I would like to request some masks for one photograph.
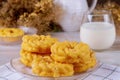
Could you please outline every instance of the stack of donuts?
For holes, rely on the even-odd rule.
[[[56,41],[57,43],[57,39],[53,38],[49,37],[51,36],[47,36],[41,35],[42,36],[34,35],[25,35],[22,39],[21,52],[20,50],[21,61],[22,63],[29,67],[33,66],[31,65],[33,60],[37,58],[35,57],[40,57],[50,55],[51,53],[50,48]]]
[[[80,42],[63,41],[63,42],[58,41],[57,39],[50,36],[46,36],[42,35],[38,36],[39,35],[25,35],[23,38],[23,40],[20,55],[20,61],[26,66],[31,68],[33,73],[39,76],[51,77],[55,77],[70,76],[75,75],[73,74],[84,72],[93,67],[96,65],[96,61],[95,54],[90,48],[87,44]]]

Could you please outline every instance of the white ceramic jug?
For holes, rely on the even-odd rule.
[[[89,8],[88,7],[87,0],[54,0],[54,2],[55,4],[60,6],[62,8],[63,12],[63,14],[56,17],[58,22],[61,26],[63,30],[68,32],[69,31],[79,31],[81,23],[83,16],[86,12],[90,12],[95,8],[97,1],[98,0],[93,0],[92,6]]]

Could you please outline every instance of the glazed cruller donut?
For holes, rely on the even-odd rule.
[[[30,52],[44,53],[51,53],[50,48],[56,41],[57,43],[57,39],[56,38],[52,38],[52,37],[48,35],[49,36],[39,35],[41,36],[37,35],[25,35],[22,40],[23,40],[22,45],[22,49]]]
[[[81,61],[86,61],[90,59],[91,50],[87,44],[80,42],[82,43],[74,42],[70,42],[67,41],[63,42],[58,42],[54,44],[51,48],[51,55],[54,60],[59,62],[68,63],[77,63]]]
[[[72,42],[67,41],[63,42],[58,42],[54,44],[51,48],[51,57],[56,61],[62,63],[73,64],[75,73],[78,73],[86,71],[91,68],[95,66],[96,65],[96,61],[95,54],[90,48],[87,44],[80,42],[81,43],[76,42]]]
[[[22,42],[22,38],[24,34],[24,31],[18,28],[0,28],[0,44],[5,45],[13,45],[20,44]]]
[[[44,58],[43,56],[41,60],[41,58],[37,58],[33,60],[32,67],[32,72],[37,75],[39,76],[54,77],[70,76],[72,76],[74,73],[73,65],[72,64],[60,63],[55,61],[49,56],[44,56]]]

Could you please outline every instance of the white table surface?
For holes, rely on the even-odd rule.
[[[111,49],[101,52],[96,52],[96,56],[98,60],[104,63],[112,64],[117,65],[119,65],[120,67],[120,39],[119,36],[116,40],[115,44],[113,45]],[[2,65],[9,62],[11,59],[19,57],[19,52],[21,47],[19,46],[21,45],[8,46],[4,46],[0,45],[0,65]],[[52,36],[57,38],[61,41],[67,40],[74,41],[78,41],[78,42],[80,41],[79,32],[70,32],[68,33],[64,32],[61,32],[57,33],[50,33]]]

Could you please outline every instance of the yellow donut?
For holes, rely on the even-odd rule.
[[[2,36],[1,41],[5,42],[9,42],[7,43],[12,42],[21,41],[23,34],[24,36],[24,31],[20,29],[16,28],[0,28],[0,36],[1,38]]]
[[[39,35],[41,36],[35,35],[30,36],[32,35],[27,35],[23,37],[22,48],[23,49],[30,52],[44,53],[51,53],[50,48],[56,41],[57,43],[57,39],[56,38],[52,38],[49,36]]]
[[[23,36],[24,35],[24,31],[20,29],[16,28],[0,28],[0,36],[3,37],[14,37]]]
[[[56,61],[60,62],[64,63],[62,62],[67,63],[79,63],[81,61],[88,61],[90,57],[91,50],[87,44],[80,42],[82,43],[75,42],[71,42],[65,41],[67,42],[58,42],[54,44],[51,48],[51,54],[52,58]]]
[[[35,61],[33,61],[32,65],[32,69],[33,73],[39,76],[54,77],[68,76],[72,76],[74,74],[73,65],[71,64],[67,64],[55,62],[52,60],[50,56],[45,56],[44,58],[40,59],[35,59]]]

